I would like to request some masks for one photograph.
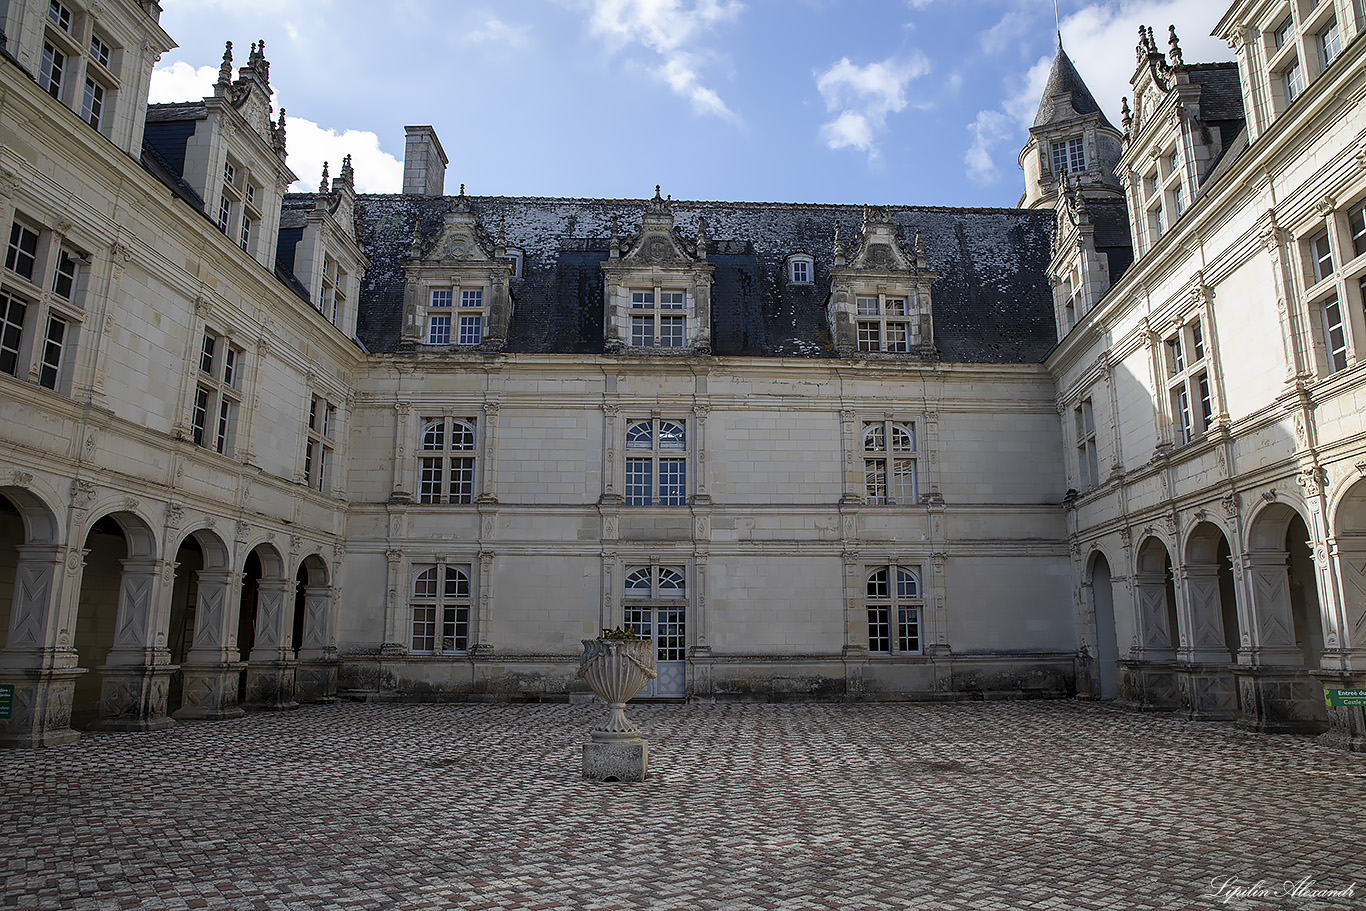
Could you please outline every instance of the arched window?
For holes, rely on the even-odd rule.
[[[871,654],[918,654],[922,651],[921,628],[921,615],[923,604],[918,573],[913,569],[895,566],[873,568],[866,576],[865,600],[868,622],[868,649]],[[896,621],[896,634],[893,638],[893,617]]]
[[[445,503],[468,504],[473,502],[475,457],[475,422],[471,420],[437,418],[424,421],[419,443],[421,455],[420,464],[419,502],[430,504]]]
[[[863,447],[865,458],[865,499],[868,504],[889,505],[911,505],[917,501],[916,467],[916,449],[914,425],[885,421],[864,423]]]
[[[412,592],[412,632],[410,651],[416,654],[434,654],[463,653],[469,649],[470,580],[468,568],[458,566],[434,565],[417,568]]]
[[[629,454],[625,461],[625,498],[627,505],[641,505],[680,506],[686,504],[686,435],[683,423],[674,421],[654,419],[635,421],[628,424],[626,432],[626,448]]]
[[[625,591],[623,601],[625,625],[642,638],[654,640],[657,662],[682,662],[685,657],[686,580],[684,568],[680,566],[647,566],[629,569],[625,578]]]

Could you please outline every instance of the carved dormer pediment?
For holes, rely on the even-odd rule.
[[[415,227],[410,255],[405,264],[405,314],[403,330],[405,341],[416,344],[482,351],[499,351],[505,345],[513,307],[510,286],[515,265],[503,255],[503,246],[485,231],[462,186],[459,195],[444,216],[440,230],[433,237],[426,237]]]
[[[831,292],[828,304],[828,318],[836,349],[843,356],[883,358],[908,357],[925,358],[934,356],[931,286],[939,274],[930,270],[918,232],[913,245],[907,245],[885,209],[865,210],[860,240],[846,260],[839,256],[830,272]]]
[[[710,291],[714,267],[707,262],[707,239],[704,219],[698,218],[695,239],[689,241],[675,225],[671,199],[662,198],[658,185],[653,199],[646,201],[639,232],[624,242],[619,238],[614,224],[608,260],[600,264],[604,277],[605,349],[611,353],[670,354],[706,354],[710,352]]]

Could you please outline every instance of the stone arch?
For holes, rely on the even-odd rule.
[[[170,562],[158,558],[157,536],[151,525],[129,503],[113,511],[92,513],[97,517],[86,525],[83,541],[85,557],[75,609],[73,643],[86,674],[79,679],[73,704],[73,717],[104,729],[151,730],[172,725],[165,708],[172,666],[167,662],[166,637],[170,599]]]
[[[1359,654],[1366,649],[1366,480],[1359,480],[1342,491],[1333,506],[1330,545],[1341,595],[1342,615],[1338,620],[1336,635],[1326,645],[1344,650],[1352,650]]]
[[[1119,654],[1116,632],[1115,604],[1111,564],[1103,550],[1097,546],[1088,557],[1086,576],[1091,592],[1091,605],[1094,615],[1094,637],[1101,698],[1112,699],[1118,696],[1118,666]]]
[[[238,646],[241,659],[247,661],[242,696],[250,708],[271,710],[296,708],[294,671],[296,663],[290,645],[294,599],[295,578],[288,574],[286,561],[274,543],[267,539],[251,548],[245,559]]]
[[[316,552],[303,558],[298,567],[291,646],[291,653],[298,662],[295,674],[296,698],[301,702],[329,701],[336,693],[337,662],[333,642],[334,610],[330,568],[325,558]]]
[[[1263,505],[1251,518],[1248,528],[1248,541],[1245,559],[1248,591],[1251,603],[1251,644],[1261,665],[1314,666],[1322,649],[1322,618],[1308,525],[1302,512],[1287,502],[1276,501]]]
[[[1184,573],[1185,603],[1189,616],[1185,626],[1188,631],[1186,658],[1202,663],[1225,664],[1236,660],[1241,642],[1235,586],[1231,560],[1231,550],[1225,530],[1213,521],[1201,520],[1192,527],[1186,539],[1184,551]]]
[[[231,553],[225,541],[211,528],[201,527],[180,535],[173,558],[175,565],[167,637],[170,662],[180,669],[172,675],[167,704],[177,718],[223,717],[217,713],[200,711],[206,701],[218,702],[218,694],[205,691],[202,665],[222,662],[221,645],[230,626],[233,580],[229,572]],[[195,685],[187,688],[187,680]]]
[[[0,647],[30,651],[57,644],[47,641],[50,624],[43,622],[49,611],[55,609],[63,555],[57,546],[59,530],[55,511],[37,494],[23,487],[0,486]]]
[[[1175,650],[1179,642],[1179,628],[1176,611],[1173,568],[1167,544],[1158,536],[1150,534],[1141,541],[1135,552],[1135,566],[1134,585],[1137,617],[1136,628],[1139,655],[1142,660],[1171,661],[1175,656]]]

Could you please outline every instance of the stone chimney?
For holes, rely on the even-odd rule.
[[[429,125],[405,126],[406,140],[402,194],[436,196],[444,195],[444,177],[448,160],[433,127]]]

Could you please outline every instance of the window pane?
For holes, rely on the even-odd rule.
[[[899,504],[910,504],[915,502],[915,461],[908,459],[898,459],[893,462],[893,475],[890,496]]]
[[[441,499],[444,477],[444,458],[427,458],[421,460],[421,469],[419,493],[419,503],[440,503]]]
[[[656,608],[657,629],[655,637],[656,643],[656,656],[658,661],[681,661],[685,659],[685,611],[681,608]]]
[[[864,452],[886,452],[885,433],[885,426],[881,423],[865,425],[864,440]]]
[[[915,599],[919,597],[918,578],[911,572],[904,569],[897,569],[897,595],[899,599]]]
[[[424,427],[422,439],[422,449],[428,451],[438,451],[444,449],[444,421],[433,421]]]
[[[204,446],[206,438],[210,391],[202,387],[197,388],[192,418],[192,438],[195,445]]]
[[[631,304],[632,309],[653,309],[654,305],[654,291],[632,291]]]
[[[660,325],[659,340],[658,346],[676,348],[685,346],[685,317],[661,316],[659,320]]]
[[[462,315],[459,319],[459,331],[458,344],[465,345],[473,345],[480,344],[482,340],[482,315]]]
[[[462,652],[468,650],[469,607],[465,605],[447,605],[443,610],[443,621],[441,651],[446,652]]]
[[[659,309],[683,309],[685,305],[685,292],[679,291],[665,291],[660,293],[659,298]]]
[[[24,320],[26,315],[26,306],[16,299],[6,294],[0,293],[0,370],[12,376],[17,375]]]
[[[449,498],[451,503],[469,504],[473,502],[473,490],[474,458],[452,458],[450,462],[450,485]]]
[[[461,294],[461,307],[482,307],[482,289],[476,289],[474,290],[463,290]]]
[[[894,452],[913,452],[915,448],[913,429],[906,426],[893,424],[891,428],[892,434],[892,447]]]
[[[448,308],[452,306],[452,291],[449,289],[436,289],[431,292],[430,306]]]
[[[627,505],[650,505],[652,501],[652,459],[626,459],[626,483],[625,498]]]
[[[684,459],[661,459],[659,463],[659,505],[674,506],[685,505],[685,484],[686,464]]]
[[[677,568],[660,568],[659,573],[659,591],[660,597],[684,597],[686,593],[685,579],[684,572]]]
[[[905,316],[907,313],[905,300],[900,298],[891,298],[886,300],[885,314],[889,316]]]
[[[651,583],[650,568],[640,568],[630,571],[627,575],[625,581],[625,590],[637,596],[649,597],[651,593]]]
[[[858,297],[856,300],[857,315],[879,315],[879,310],[878,299],[874,297]]]
[[[647,639],[652,638],[652,616],[653,612],[649,607],[644,608],[628,607],[624,612],[625,626],[634,632],[637,637]]]
[[[414,606],[413,613],[411,650],[415,652],[431,652],[435,650],[435,620],[436,610],[435,606]]]
[[[457,420],[452,424],[451,449],[459,451],[473,451],[475,447],[475,429],[473,423]]]
[[[889,574],[886,568],[876,570],[870,574],[867,579],[866,595],[870,598],[878,598],[885,599],[890,596],[889,581]]]
[[[644,421],[629,425],[626,434],[626,444],[628,449],[637,450],[649,450],[653,448],[652,422]]]
[[[909,653],[920,652],[919,620],[920,612],[919,608],[909,607],[900,607],[899,612],[899,623],[898,628],[899,648],[901,652]]]
[[[875,322],[869,322],[859,321],[858,326],[858,351],[881,351],[881,340],[880,324]]]
[[[885,350],[892,352],[908,352],[908,327],[906,323],[888,322],[886,326],[886,341]]]
[[[416,575],[414,586],[414,596],[435,598],[438,590],[437,567],[431,567]]]
[[[632,316],[630,325],[631,331],[630,346],[635,347],[654,347],[654,316]]]
[[[431,316],[429,322],[428,344],[449,344],[451,337],[451,316]]]
[[[12,226],[11,234],[6,255],[5,267],[32,281],[36,257],[36,251],[38,239],[37,233],[15,222]]]
[[[660,421],[659,426],[659,450],[684,450],[686,445],[684,429],[681,424],[669,421]]]
[[[53,317],[49,319],[40,371],[39,385],[56,390],[60,373],[60,366],[67,326],[66,321]]]
[[[867,609],[868,621],[869,651],[875,653],[890,653],[891,649],[890,630],[890,608],[886,605],[870,605]]]

